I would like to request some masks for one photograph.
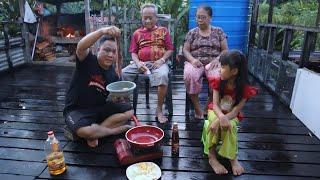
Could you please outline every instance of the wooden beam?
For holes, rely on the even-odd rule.
[[[311,32],[320,33],[320,28],[311,27],[307,27],[294,25],[283,25],[277,24],[261,23],[257,23],[258,28],[259,27],[261,26],[264,27],[273,27],[283,29],[290,29],[300,31],[306,31]]]
[[[293,37],[293,30],[289,29],[286,29],[285,32],[283,41],[282,46],[282,53],[281,51],[282,60],[288,60],[289,57],[290,45],[291,42]]]
[[[19,0],[19,8],[20,12],[20,16],[19,20],[20,19],[22,23],[22,37],[24,40],[25,44],[24,53],[26,60],[27,63],[30,63],[31,61],[31,52],[29,40],[29,34],[27,30],[27,25],[23,22],[25,11],[24,7],[25,3],[25,0]]]
[[[89,23],[90,15],[90,4],[89,0],[84,0],[85,10],[85,26],[86,34],[89,34],[90,32],[90,21]]]
[[[259,0],[254,0],[253,3],[252,8],[251,19],[250,26],[249,43],[249,48],[254,46],[255,44],[255,37],[257,29],[258,9],[259,11]]]

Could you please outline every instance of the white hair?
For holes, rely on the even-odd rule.
[[[141,8],[141,14],[142,14],[144,9],[147,8],[153,8],[156,15],[158,14],[158,9],[156,5],[151,3],[146,3],[148,4],[144,4]]]

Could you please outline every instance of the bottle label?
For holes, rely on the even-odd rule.
[[[63,169],[65,166],[65,160],[63,154],[63,152],[53,152],[49,154],[46,159],[47,159],[47,163],[48,165],[49,171],[57,171]]]
[[[51,144],[51,147],[53,152],[57,152],[59,149],[58,143],[55,142]]]
[[[179,143],[173,143],[172,146],[172,154],[178,154],[179,152]]]

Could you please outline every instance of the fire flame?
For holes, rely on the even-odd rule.
[[[69,34],[65,36],[68,38],[71,38],[76,37],[70,33]]]

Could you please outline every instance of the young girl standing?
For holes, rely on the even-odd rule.
[[[228,172],[226,168],[216,159],[216,152],[221,156],[230,160],[232,170],[234,175],[240,175],[244,173],[244,169],[238,161],[237,158],[238,147],[237,136],[237,126],[243,117],[240,112],[248,99],[257,93],[257,89],[253,87],[249,86],[247,64],[246,58],[240,51],[234,50],[223,52],[220,57],[221,68],[220,73],[220,77],[213,77],[209,78],[209,84],[213,92],[213,102],[208,105],[208,120],[205,121],[201,139],[204,146],[204,153],[208,154],[209,162],[216,174],[227,174]]]

